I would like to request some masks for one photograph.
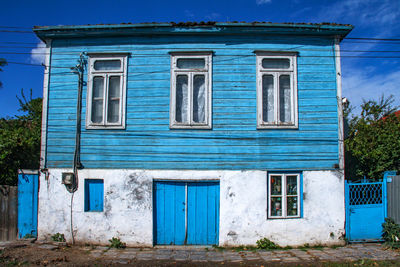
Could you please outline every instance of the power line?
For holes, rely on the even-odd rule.
[[[379,38],[363,37],[347,37],[344,39],[357,40],[370,40],[387,41],[400,41],[400,38]]]

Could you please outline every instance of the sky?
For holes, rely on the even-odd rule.
[[[394,95],[395,105],[400,105],[400,0],[313,0],[307,1],[295,0],[291,1],[281,0],[209,0],[195,1],[165,0],[161,1],[151,0],[142,1],[128,0],[71,0],[67,1],[61,0],[2,0],[2,14],[0,18],[0,58],[6,59],[9,63],[0,74],[0,81],[4,84],[0,91],[0,118],[21,114],[18,110],[19,104],[16,97],[21,95],[22,89],[28,97],[31,88],[33,97],[41,97],[43,89],[43,67],[39,65],[44,62],[40,41],[31,30],[33,26],[56,25],[110,24],[151,22],[212,21],[224,22],[229,21],[242,21],[251,22],[255,21],[278,22],[332,22],[355,25],[355,29],[347,37],[354,38],[374,38],[372,39],[346,39],[341,43],[342,59],[342,95],[347,98],[353,106],[357,107],[365,100],[377,100],[384,94],[385,96]],[[397,40],[380,40],[382,39],[399,39]]]

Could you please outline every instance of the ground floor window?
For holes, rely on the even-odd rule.
[[[300,194],[301,190],[301,181],[299,173],[268,173],[268,218],[293,218],[300,217],[301,211],[301,199]]]

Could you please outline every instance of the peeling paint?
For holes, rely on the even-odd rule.
[[[154,180],[220,180],[220,207],[219,244],[228,246],[247,245],[255,245],[257,240],[266,237],[282,246],[289,245],[293,246],[306,244],[336,244],[343,243],[344,225],[344,180],[337,171],[303,171],[303,188],[304,196],[303,205],[304,217],[295,219],[267,219],[267,171],[205,171],[139,170],[79,169],[79,188],[75,193],[73,207],[73,226],[76,242],[81,243],[105,244],[113,237],[118,237],[124,242],[132,246],[153,246],[152,184]],[[71,171],[67,169],[50,169],[51,174],[49,186],[41,189],[39,193],[39,212],[38,229],[39,239],[45,239],[58,232],[63,233],[70,242],[70,194],[61,183],[61,172]],[[84,212],[84,179],[104,179],[104,212]],[[44,182],[44,176],[40,176],[41,182]]]

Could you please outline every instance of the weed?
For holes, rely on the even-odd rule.
[[[116,238],[114,237],[108,241],[110,242],[109,248],[114,248],[121,249],[126,248],[126,244],[122,242],[121,241],[119,238]]]
[[[391,218],[385,218],[385,222],[382,225],[383,230],[382,231],[382,236],[385,241],[385,245],[393,249],[399,249],[400,247],[400,226]]]
[[[212,245],[212,249],[213,248],[216,250],[221,251],[226,249],[223,247],[221,247],[217,245]]]
[[[53,241],[58,242],[66,242],[66,240],[64,235],[65,234],[57,233],[53,235],[52,234],[51,238]]]
[[[256,241],[257,247],[259,249],[270,250],[275,249],[279,249],[280,247],[276,244],[270,240],[266,238],[264,238]]]
[[[27,233],[28,234],[24,234],[26,235],[22,238],[27,239],[31,238],[35,238],[37,237],[31,234]]]

